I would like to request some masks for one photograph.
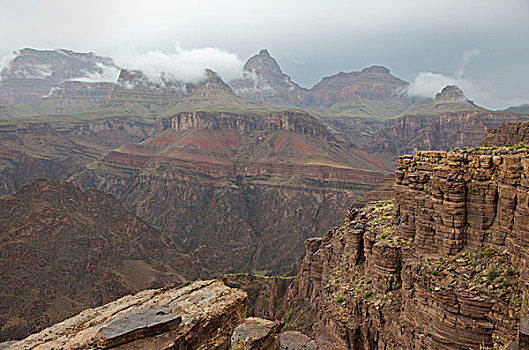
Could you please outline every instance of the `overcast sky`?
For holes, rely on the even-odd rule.
[[[443,84],[454,82],[461,86],[469,97],[481,105],[491,108],[499,108],[529,102],[529,0],[343,0],[259,0],[224,1],[202,0],[150,0],[146,1],[124,0],[0,0],[0,57],[22,47],[49,49],[66,48],[119,57],[125,63],[136,57],[148,65],[147,58],[168,55],[162,66],[174,61],[184,65],[204,54],[206,63],[211,54],[220,66],[228,54],[227,62],[233,65],[233,59],[243,61],[262,48],[267,48],[293,80],[309,88],[323,77],[341,71],[357,70],[376,64],[390,68],[393,74],[413,83],[412,90],[415,94],[432,95]]]

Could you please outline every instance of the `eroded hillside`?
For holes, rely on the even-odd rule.
[[[0,197],[0,268],[2,275],[0,282],[0,340],[19,339],[87,308],[97,306],[127,294],[149,288],[175,285],[203,276],[202,269],[164,234],[153,228],[133,214],[125,210],[117,199],[110,195],[94,189],[84,192],[75,185],[50,180],[41,179],[32,181],[21,188],[14,194]]]

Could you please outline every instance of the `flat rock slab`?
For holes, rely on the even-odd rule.
[[[272,321],[254,317],[250,317],[235,329],[231,339],[231,350],[279,350],[280,347],[279,342],[279,333],[283,327],[283,323],[278,321]]]
[[[139,339],[174,330],[180,325],[182,318],[175,310],[166,306],[164,307],[155,307],[150,309],[137,311],[129,315],[125,315],[121,318],[114,321],[107,326],[97,339],[97,345],[102,348],[110,348]]]
[[[8,349],[74,349],[97,348],[130,349],[164,349],[168,348],[205,350],[210,349],[228,349],[234,329],[244,321],[248,299],[244,291],[227,287],[221,280],[211,280],[209,281],[198,281],[181,288],[150,290],[127,296],[97,308],[86,310],[75,316],[46,329],[8,347]]]

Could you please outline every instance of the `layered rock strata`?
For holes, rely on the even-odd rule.
[[[528,316],[528,288],[529,230],[526,223],[529,213],[526,176],[529,172],[529,154],[525,148],[515,149],[485,149],[448,152],[420,152],[415,156],[400,157],[395,179],[395,202],[387,201],[377,202],[362,209],[353,209],[346,217],[344,223],[321,238],[310,239],[306,244],[306,255],[299,275],[286,294],[290,309],[312,314],[308,321],[312,326],[308,334],[314,336],[320,348],[339,349],[398,349],[405,343],[409,349],[480,349],[484,347],[506,347],[524,343],[526,335],[524,325]]]
[[[202,264],[214,273],[244,272],[268,270],[277,273],[287,273],[303,253],[303,240],[335,224],[343,214],[343,205],[349,206],[360,195],[371,189],[385,177],[387,166],[348,144],[339,141],[320,123],[306,113],[295,111],[280,111],[261,116],[221,112],[181,112],[165,120],[166,129],[139,143],[128,144],[112,151],[71,178],[84,187],[94,187],[110,192],[122,199],[127,207],[156,227],[173,234],[174,241],[183,246]]]
[[[523,121],[521,122],[505,122],[495,129],[491,129],[486,136],[481,145],[486,147],[490,147],[510,145],[516,145],[520,143],[529,144],[529,121]]]
[[[423,150],[438,150],[447,151],[455,148],[479,146],[489,131],[508,121],[521,121],[529,119],[529,115],[482,111],[463,111],[459,112],[446,112],[439,114],[429,115],[425,113],[407,115],[386,122],[386,126],[375,132],[372,138],[364,147],[366,151],[378,154],[387,161],[395,161],[401,154],[410,154]]]
[[[134,295],[127,296],[100,307],[86,310],[79,314],[12,345],[7,349],[82,349],[93,348],[104,349],[108,348],[121,349],[229,349],[233,332],[245,319],[247,300],[246,292],[227,287],[218,279],[208,281],[198,281],[183,288],[147,290]]]

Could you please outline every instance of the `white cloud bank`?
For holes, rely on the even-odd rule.
[[[448,85],[455,85],[462,89],[466,96],[468,98],[481,106],[492,109],[501,109],[529,102],[529,99],[519,98],[505,99],[498,97],[496,92],[493,86],[475,81],[465,76],[465,67],[475,58],[481,56],[481,52],[475,48],[474,49],[466,50],[462,52],[459,58],[460,65],[453,75],[447,75],[439,73],[427,72],[419,72],[407,88],[407,93],[412,96],[418,96],[432,98],[444,88]]]
[[[118,80],[120,72],[119,68],[115,66],[108,66],[99,62],[97,65],[98,69],[98,72],[90,72],[81,77],[73,79],[71,79],[75,81],[88,82],[110,82],[114,83]]]
[[[143,53],[139,52],[123,52],[113,55],[115,63],[120,67],[130,70],[137,70],[141,71],[154,81],[161,81],[162,75],[181,81],[186,82],[197,83],[205,78],[205,70],[210,69],[216,72],[226,81],[241,77],[242,75],[244,62],[237,57],[237,55],[218,48],[209,47],[197,49],[184,50],[177,46],[172,54],[156,50]]]

